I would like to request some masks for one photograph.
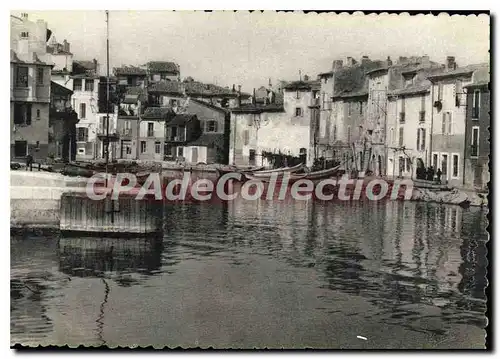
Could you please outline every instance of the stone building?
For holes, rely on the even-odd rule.
[[[11,160],[24,161],[28,153],[37,161],[45,161],[48,155],[49,135],[49,116],[51,83],[50,74],[52,64],[46,50],[46,43],[51,34],[47,27],[47,23],[41,20],[35,22],[28,20],[28,15],[24,12],[21,17],[11,16],[10,28],[11,32],[10,45],[10,98]]]
[[[434,168],[442,171],[441,180],[446,182],[453,186],[462,186],[464,174],[464,145],[466,141],[466,95],[463,88],[471,83],[474,72],[488,65],[470,65],[458,68],[453,57],[448,57],[446,68],[443,72],[427,77],[432,82],[431,95],[432,110],[431,115],[432,130],[429,149],[430,162]]]
[[[473,74],[471,83],[464,87],[466,94],[466,126],[465,133],[464,187],[471,188],[482,191],[486,190],[490,179],[489,163],[489,159],[491,144],[490,115],[490,79],[489,66],[485,66],[480,69],[476,70]]]

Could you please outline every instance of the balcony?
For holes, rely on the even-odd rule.
[[[148,130],[147,133],[147,137],[155,137],[154,135],[154,131],[152,130]]]
[[[120,135],[124,137],[131,137],[132,135],[132,129],[130,128],[125,128],[120,131]]]

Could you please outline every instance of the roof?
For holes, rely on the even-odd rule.
[[[312,81],[304,81],[300,80],[302,81],[295,81],[287,83],[284,87],[285,90],[307,90],[318,89],[320,86],[320,81],[316,80]]]
[[[123,75],[135,75],[139,76],[144,75],[144,77],[147,73],[146,69],[134,66],[121,66],[123,67],[118,67],[113,69],[113,71],[116,76]]]
[[[71,75],[70,78],[75,79],[95,79],[100,78],[100,76],[94,73],[88,72],[89,73],[75,74]],[[110,82],[111,84],[111,81]]]
[[[237,97],[239,93],[234,92],[230,89],[211,84],[206,84],[195,81],[186,82],[174,81],[162,81],[160,82],[151,84],[148,90],[152,92],[182,95],[185,91],[186,95],[204,97]],[[241,96],[249,97],[250,95],[242,93]]]
[[[379,67],[369,71],[365,74],[370,75],[377,72],[384,72],[389,70],[389,66],[382,66],[384,67]]]
[[[489,65],[485,65],[475,70],[472,76],[472,83],[471,83],[464,87],[473,87],[488,86],[490,83],[490,69]]]
[[[73,94],[73,91],[57,83],[58,82],[51,81],[51,93],[57,93],[62,94],[69,95]]]
[[[244,104],[239,107],[231,109],[231,112],[236,113],[254,113],[275,112],[284,112],[284,108],[282,104]]]
[[[93,61],[81,60],[74,60],[73,63],[74,66],[75,64],[84,68],[88,70],[95,70],[95,64]]]
[[[162,120],[166,120],[171,116],[173,117],[174,113],[172,109],[164,107],[150,107],[146,108],[144,113],[142,117],[144,118],[142,119],[148,119],[155,120],[153,119]]]
[[[211,148],[218,148],[223,149],[224,147],[224,134],[204,133],[199,137],[199,138],[193,141],[188,143],[187,146],[203,146]]]
[[[38,57],[36,53],[33,53],[33,58],[29,61],[25,61],[20,59],[17,53],[13,50],[11,50],[10,53],[10,62],[13,63],[31,64],[47,66],[53,66],[53,64],[46,63],[41,61]]]
[[[368,61],[366,62],[358,63],[350,67],[344,67],[336,71],[334,85],[334,93],[333,97],[335,98],[342,97],[340,98],[365,96],[368,92],[368,80],[367,75],[372,69],[380,67],[381,61]]]
[[[329,77],[333,76],[334,72],[332,71],[328,71],[330,72],[326,72],[320,73],[317,75],[320,77]]]
[[[179,66],[173,62],[155,61],[151,61],[146,64],[148,71],[153,72],[165,72],[178,74],[180,72],[179,70]]]
[[[390,92],[390,95],[409,95],[426,93],[430,91],[430,83],[428,84],[422,84],[413,86],[403,89],[398,89]]]
[[[127,88],[127,89],[123,103],[126,104],[136,104],[139,100],[144,102],[147,98],[147,95],[146,90],[141,87],[135,86],[137,87],[131,87]]]
[[[197,119],[197,117],[196,115],[188,114],[176,114],[175,117],[174,117],[169,121],[167,123],[168,126],[173,125],[184,125],[189,122],[193,120]]]
[[[451,77],[456,77],[466,75],[471,75],[477,70],[484,67],[489,67],[489,65],[487,64],[475,64],[471,65],[468,65],[464,67],[460,67],[456,69],[452,70],[448,70],[447,72],[444,68],[442,72],[428,77],[431,81],[437,81]]]
[[[229,109],[225,108],[203,101],[192,98],[189,100],[196,103],[210,108],[224,113],[229,113]]]

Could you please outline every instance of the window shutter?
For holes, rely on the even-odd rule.
[[[32,105],[30,104],[28,104],[26,110],[26,123],[27,125],[31,125],[32,115]]]
[[[425,149],[426,134],[426,130],[424,129],[420,130],[422,131],[421,140],[421,150],[424,151]]]
[[[448,112],[448,134],[451,134],[452,132],[452,118],[451,113]]]
[[[442,118],[442,134],[445,134],[446,128],[446,113],[443,113]]]
[[[417,150],[420,150],[420,143],[421,139],[420,141],[421,130],[419,127],[417,130]]]

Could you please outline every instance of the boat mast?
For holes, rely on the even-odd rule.
[[[106,147],[105,153],[106,165],[106,188],[108,183],[108,176],[109,154],[109,123],[109,94],[110,90],[109,77],[109,11],[107,10],[105,11],[106,15],[106,66],[107,64],[106,77],[107,84],[106,94],[107,98],[106,99],[106,139],[105,143]]]

